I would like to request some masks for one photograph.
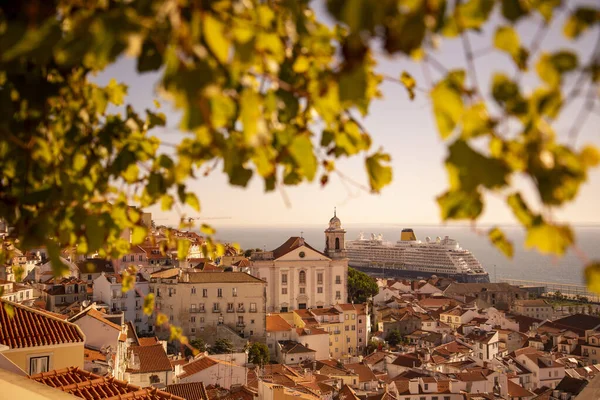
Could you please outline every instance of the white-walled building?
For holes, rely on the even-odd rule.
[[[147,280],[143,278],[141,274],[137,274],[134,289],[124,293],[122,291],[122,276],[118,274],[108,274],[103,272],[100,276],[93,281],[93,300],[97,302],[102,302],[108,305],[110,312],[123,312],[126,320],[133,324],[138,332],[149,332],[148,318],[143,311],[144,298],[149,292],[149,284]]]
[[[346,256],[344,237],[345,231],[341,226],[341,221],[335,216],[329,221],[329,227],[325,230],[326,246],[325,252],[320,252],[311,246],[301,237],[291,237],[279,247],[271,251],[252,253],[251,274],[267,282],[267,312],[285,312],[295,309],[320,308],[347,302],[347,286],[348,260]]]

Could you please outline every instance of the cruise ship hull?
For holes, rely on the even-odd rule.
[[[490,282],[488,273],[473,274],[449,273],[427,273],[422,271],[418,271],[400,268],[386,268],[371,266],[365,266],[364,263],[355,264],[350,261],[349,266],[358,270],[377,277],[394,278],[402,278],[414,280],[419,279],[428,279],[433,275],[440,277],[445,277],[453,279],[458,282],[463,283],[488,283]]]

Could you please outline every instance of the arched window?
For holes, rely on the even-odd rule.
[[[300,271],[299,274],[299,283],[301,284],[305,284],[306,282],[306,272],[304,271]]]
[[[335,249],[338,250],[340,249],[340,240],[341,239],[337,238],[335,240]]]
[[[325,248],[328,249],[329,247],[329,238],[326,238]]]

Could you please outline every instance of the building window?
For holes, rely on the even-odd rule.
[[[234,312],[234,303],[228,303],[227,306],[227,312]]]
[[[336,300],[342,299],[341,298],[341,291],[336,291]]]
[[[335,283],[337,284],[341,284],[341,279],[340,275],[336,275]]]
[[[349,331],[349,327],[347,324],[345,327],[345,331]]]
[[[257,311],[256,307],[256,303],[250,303],[250,312],[255,312]]]
[[[322,294],[323,292],[323,287],[318,287],[317,289],[317,293]]]
[[[222,297],[222,290],[223,289],[219,288],[217,290],[217,297]]]
[[[281,278],[281,283],[283,284],[287,284],[287,277],[288,279],[287,273],[282,273]]]
[[[190,321],[191,323],[195,323],[196,322],[196,318],[197,317],[194,316],[190,317]]]
[[[299,283],[302,284],[306,284],[306,272],[304,271],[300,271],[299,274]]]
[[[214,312],[218,312],[219,310],[219,303],[213,303],[213,310]]]
[[[205,322],[205,318],[203,317],[200,318],[200,323],[204,323]]]
[[[242,316],[238,316],[238,320],[237,324],[240,326],[243,326],[244,324],[244,317]]]
[[[208,297],[208,289],[204,289],[202,290],[203,296],[204,297],[206,297],[204,298]]]
[[[305,294],[305,289],[306,288],[302,287],[300,289],[300,294]]]
[[[88,274],[88,280],[92,280],[92,275],[90,274]]]
[[[49,356],[44,356],[40,357],[34,357],[30,358],[30,370],[29,374],[32,375],[44,372],[47,372],[49,369]]]
[[[340,240],[339,238],[335,238],[335,249],[338,250],[340,249]]]
[[[324,273],[321,272],[317,273],[317,284],[323,284],[323,274]]]
[[[428,385],[426,382],[424,385],[424,389],[426,390],[430,389],[428,387]]]
[[[130,256],[130,261],[133,262],[135,261],[135,256],[133,255]]]
[[[205,312],[205,307],[204,303],[201,303],[197,306],[199,306],[199,311],[201,312]]]
[[[197,288],[193,287],[191,289],[191,294],[194,295],[196,294],[196,289]]]
[[[197,312],[196,311],[196,304],[191,304],[191,310],[189,310],[193,313]]]
[[[139,261],[143,261],[143,256],[141,255],[139,255],[138,259]]]
[[[283,295],[287,294],[287,288],[282,288],[282,294],[285,294]]]
[[[232,288],[232,295],[233,297],[237,297],[237,288],[233,287],[235,288]]]
[[[196,330],[193,326],[190,330],[193,335],[196,331]]]

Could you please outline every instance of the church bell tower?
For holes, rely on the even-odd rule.
[[[345,239],[345,235],[346,231],[341,227],[341,222],[336,214],[336,210],[334,207],[334,215],[329,222],[329,227],[325,231],[325,254],[332,259],[341,259],[346,258]]]

